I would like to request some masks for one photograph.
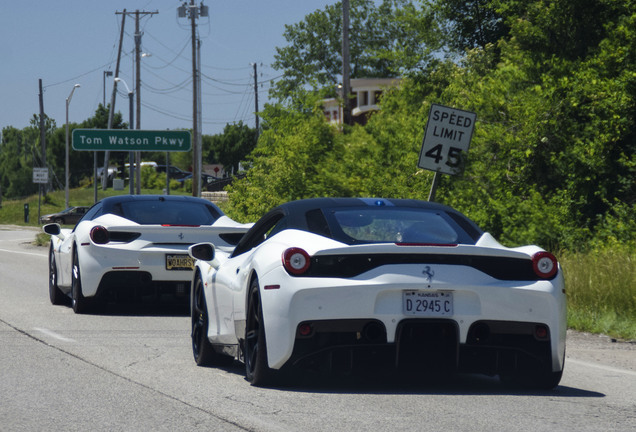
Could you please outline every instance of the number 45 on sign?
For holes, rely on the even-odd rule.
[[[430,110],[418,166],[439,173],[453,175],[462,174],[477,115],[474,113],[440,105],[433,104]]]

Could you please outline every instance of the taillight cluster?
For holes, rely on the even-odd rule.
[[[93,243],[98,244],[107,244],[110,240],[110,235],[108,231],[105,227],[101,226],[96,226],[91,229],[90,233],[90,237]]]
[[[290,248],[284,251],[282,258],[284,269],[290,274],[293,275],[300,275],[304,273],[309,269],[310,263],[310,257],[307,252],[300,248]]]
[[[557,260],[553,254],[544,251],[536,253],[532,256],[532,260],[533,266],[534,271],[539,278],[546,279],[550,279],[557,273],[558,269],[558,264]]]

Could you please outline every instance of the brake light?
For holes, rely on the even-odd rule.
[[[298,248],[289,248],[284,252],[282,257],[283,265],[287,272],[293,275],[300,275],[304,273],[309,269],[310,263],[310,257],[307,252],[302,249]]]
[[[107,244],[110,240],[110,236],[108,231],[105,227],[101,226],[96,226],[91,229],[90,233],[90,237],[94,244]]]
[[[182,224],[163,224],[160,226],[167,227],[200,227],[201,225]]]
[[[548,328],[544,325],[537,325],[535,328],[535,337],[538,339],[546,339],[549,337],[549,333]]]
[[[534,254],[532,258],[533,268],[537,276],[544,279],[550,279],[557,273],[558,269],[558,263],[555,257],[551,253],[547,252],[539,252]]]
[[[394,243],[398,246],[422,246],[443,247],[457,247],[458,245],[459,244],[454,244],[434,243],[424,243],[404,242],[397,242],[399,243]]]

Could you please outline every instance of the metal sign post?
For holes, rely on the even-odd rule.
[[[33,183],[39,184],[38,205],[38,222],[39,224],[41,213],[41,203],[42,189],[42,185],[48,183],[48,177],[49,171],[47,167],[43,168],[33,168]],[[27,222],[27,220],[24,221]]]

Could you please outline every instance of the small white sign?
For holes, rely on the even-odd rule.
[[[37,183],[44,184],[48,183],[48,175],[49,171],[48,168],[33,168],[33,183]]]
[[[452,175],[461,174],[463,171],[476,119],[476,113],[434,104],[431,107],[421,150],[418,166],[425,169]]]

